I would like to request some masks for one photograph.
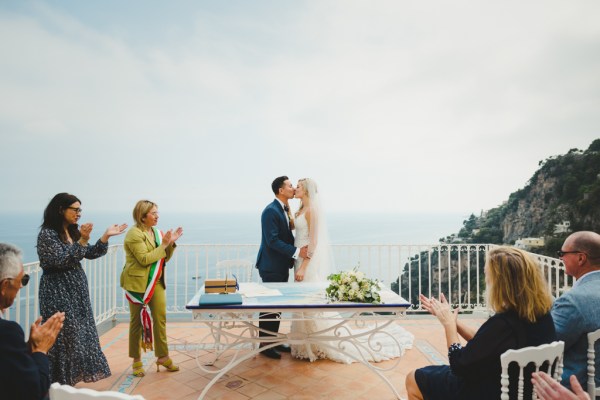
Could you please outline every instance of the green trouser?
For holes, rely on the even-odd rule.
[[[160,358],[169,355],[168,350],[166,330],[166,296],[165,287],[161,279],[156,284],[153,296],[148,304],[152,318],[153,338],[153,344],[156,357]],[[141,357],[142,324],[140,314],[142,305],[138,304],[129,303],[130,313],[129,340],[129,357],[136,359]]]

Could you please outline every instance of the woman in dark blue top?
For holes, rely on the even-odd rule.
[[[430,400],[441,399],[449,400],[456,399],[500,399],[500,379],[501,369],[500,356],[507,350],[550,343],[556,339],[553,320],[550,314],[552,299],[540,268],[528,254],[518,249],[509,247],[498,247],[490,250],[485,268],[485,275],[488,300],[488,304],[496,314],[490,318],[476,331],[457,319],[458,309],[452,312],[443,294],[439,300],[421,295],[420,299],[424,308],[437,317],[444,327],[448,348],[449,366],[430,366],[411,371],[406,377],[406,386],[409,398],[413,400],[422,399]],[[526,379],[525,395],[531,394],[530,379]],[[511,382],[519,378],[513,369],[509,369]],[[511,399],[516,393],[516,384],[511,383]],[[468,342],[463,347],[459,340],[459,335]]]

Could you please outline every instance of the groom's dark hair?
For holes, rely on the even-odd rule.
[[[287,176],[282,176],[275,178],[275,179],[272,183],[272,189],[275,195],[277,195],[279,194],[279,190],[282,186],[283,187],[284,182],[289,179]]]

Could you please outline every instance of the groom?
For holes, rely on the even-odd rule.
[[[287,282],[289,277],[289,269],[293,268],[294,260],[298,257],[307,258],[307,247],[299,248],[294,247],[294,238],[290,224],[291,215],[289,208],[288,201],[294,197],[295,189],[287,176],[282,176],[275,179],[271,186],[276,199],[263,210],[261,217],[261,226],[262,230],[261,243],[257,258],[256,265],[263,282]],[[279,313],[260,313],[260,319],[278,319],[274,321],[259,321],[259,337],[275,336],[262,330],[277,333],[279,329]],[[281,345],[264,350],[261,354],[274,359],[281,359],[281,352],[290,352],[289,346]],[[268,343],[261,343],[261,347],[266,346]]]

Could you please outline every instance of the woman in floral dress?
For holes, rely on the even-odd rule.
[[[88,223],[77,226],[81,213],[81,202],[76,196],[66,193],[58,193],[50,202],[44,212],[43,222],[38,236],[37,249],[40,265],[43,270],[39,291],[40,311],[45,323],[55,312],[65,312],[64,326],[49,354],[51,382],[73,385],[80,381],[94,382],[112,375],[107,361],[101,350],[96,326],[89,296],[87,277],[81,265],[82,258],[93,259],[106,255],[109,237],[120,234],[126,229],[127,225],[113,225],[106,229],[101,238],[93,245],[87,244],[94,224]]]

